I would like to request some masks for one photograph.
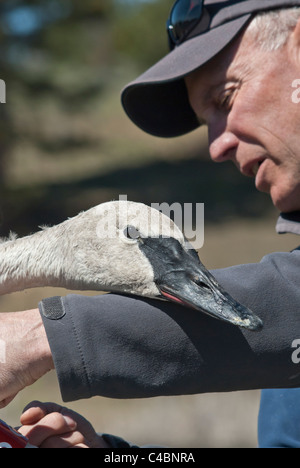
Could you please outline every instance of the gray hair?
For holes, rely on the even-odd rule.
[[[300,7],[293,7],[277,10],[269,11],[257,14],[248,27],[247,32],[250,32],[257,43],[265,50],[275,50],[279,49],[286,44],[290,34],[295,28],[300,17]]]

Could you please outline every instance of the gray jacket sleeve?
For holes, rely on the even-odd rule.
[[[73,295],[46,299],[39,305],[53,356],[63,399],[69,401],[98,395],[115,398],[131,398],[255,389],[300,386],[300,365],[293,361],[292,356],[295,351],[295,340],[300,340],[300,249],[288,253],[270,254],[257,264],[242,265],[212,272],[227,291],[239,301],[249,307],[263,319],[264,327],[260,332],[249,332],[211,318],[199,312],[166,302],[109,294],[93,297]]]

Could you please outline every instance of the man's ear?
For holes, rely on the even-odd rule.
[[[288,50],[291,55],[290,55],[296,62],[300,67],[300,19],[299,19],[295,28],[293,32],[290,37],[288,48]]]

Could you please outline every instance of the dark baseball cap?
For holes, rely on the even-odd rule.
[[[122,93],[122,104],[129,118],[139,127],[146,132],[159,137],[173,137],[185,134],[199,127],[199,123],[189,103],[184,77],[202,66],[224,49],[243,29],[256,13],[261,11],[300,6],[300,0],[224,0],[220,1],[212,0],[177,0],[172,10],[168,24],[169,34],[172,33],[171,44],[172,51],[137,79],[126,86]]]

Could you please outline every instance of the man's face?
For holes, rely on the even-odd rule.
[[[293,81],[300,77],[300,48],[293,34],[286,46],[276,51],[263,51],[255,43],[249,33],[246,32],[206,65],[186,78],[186,83],[191,104],[198,118],[208,125],[210,153],[214,162],[233,161],[242,174],[255,178],[255,183],[258,190],[269,193],[275,206],[281,211],[286,212],[300,210],[300,104],[295,104],[292,99],[292,94],[295,90],[292,86]]]

